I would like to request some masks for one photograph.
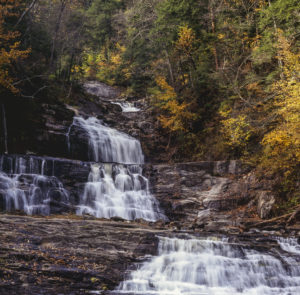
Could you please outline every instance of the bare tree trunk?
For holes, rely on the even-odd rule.
[[[25,16],[34,6],[37,1],[38,0],[33,0],[29,6],[22,14],[18,20],[15,26],[16,27],[18,26],[21,21],[22,21]]]
[[[57,38],[60,27],[62,17],[64,10],[66,6],[67,0],[61,0],[61,5],[58,18],[55,29],[54,33],[54,37],[53,38],[51,52],[50,63],[49,68],[51,69],[53,66],[54,53],[56,45]]]
[[[71,78],[71,74],[74,61],[74,53],[72,53],[71,58],[68,69],[67,77],[66,77],[68,82],[70,82]]]
[[[172,66],[169,58],[169,55],[166,49],[165,51],[164,49],[166,57],[169,71],[170,75],[170,76],[172,87],[174,87],[175,83],[174,78]]]
[[[215,17],[214,12],[212,7],[210,6],[210,11],[211,27],[212,33],[215,34]],[[217,49],[215,45],[213,47],[213,53],[215,61],[215,68],[217,72],[219,67],[218,61],[218,58]]]
[[[281,57],[278,57],[278,65],[280,69],[281,73],[280,74],[281,79],[283,79],[283,73],[282,71],[283,67],[283,63]],[[274,30],[275,30],[275,34],[276,36],[278,32],[277,31],[277,26],[276,21],[273,15],[272,15]],[[272,1],[268,0],[269,7],[271,7],[271,2]]]

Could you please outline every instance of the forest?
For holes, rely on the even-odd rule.
[[[122,97],[144,97],[153,109],[162,128],[162,134],[168,138],[167,150],[170,161],[197,160],[241,159],[246,163],[257,169],[257,173],[278,177],[279,190],[283,197],[289,196],[290,206],[296,205],[300,197],[296,189],[299,185],[300,135],[300,119],[299,4],[298,0],[147,0],[143,1],[135,0],[1,0],[0,13],[0,85],[1,96],[12,95],[39,102],[42,96],[69,103],[81,80],[97,80],[122,89]]]
[[[0,295],[244,295],[300,295],[300,0],[0,0]]]

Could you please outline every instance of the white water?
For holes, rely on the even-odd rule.
[[[139,112],[140,110],[139,108],[135,107],[133,103],[125,102],[110,102],[113,104],[119,105],[121,108],[123,113],[124,112]]]
[[[283,250],[287,252],[300,255],[300,244],[298,244],[298,242],[296,238],[284,238],[280,237],[276,239],[282,250]]]
[[[3,172],[3,156],[0,163],[0,200],[2,199],[4,210],[8,212],[19,210],[24,212],[30,215],[35,214],[44,215],[48,215],[51,213],[50,202],[56,202],[68,204],[69,202],[69,194],[63,187],[62,183],[54,176],[44,176],[45,171],[46,161],[44,160],[40,161],[37,159],[31,158],[27,159],[20,157],[16,157],[14,165],[11,157],[8,171],[8,173]]]
[[[191,239],[187,240],[175,238],[171,238],[159,237],[159,243],[158,256],[149,258],[149,260],[141,265],[138,269],[130,274],[128,279],[121,283],[117,289],[113,294],[170,295],[236,295],[240,294],[247,295],[295,295],[300,294],[300,268],[299,259],[288,257],[289,265],[282,265],[286,259],[279,259],[274,256],[245,248],[239,245],[229,244],[226,240],[220,241],[205,239]]]
[[[160,213],[158,203],[154,197],[150,193],[148,180],[142,176],[142,168],[138,165],[127,166],[115,164],[95,164],[91,166],[91,170],[88,181],[85,186],[84,193],[81,198],[77,213],[81,215],[87,213],[95,216],[99,218],[104,218],[119,217],[130,220],[141,218],[150,221],[154,221],[160,219],[165,219],[164,215]]]
[[[89,140],[89,144],[91,152],[91,160],[98,162],[111,162],[127,164],[140,164],[144,163],[144,158],[141,147],[140,142],[136,139],[122,132],[116,130],[112,128],[105,126],[101,121],[94,117],[90,117],[87,119],[80,117],[74,117],[73,126],[81,127],[88,134]]]
[[[150,194],[148,181],[142,174],[142,168],[140,164],[144,163],[144,158],[141,147],[140,142],[136,139],[124,133],[103,125],[99,120],[93,117],[86,119],[79,117],[74,117],[73,126],[77,126],[85,130],[89,138],[89,145],[93,155],[93,160],[104,162],[108,164],[97,164],[91,165],[91,171],[78,207],[77,214],[90,214],[100,218],[104,218],[119,217],[130,220],[141,218],[150,221],[154,221],[160,219],[167,219],[164,215],[160,213],[158,203],[154,197]],[[107,162],[112,162],[117,164],[110,164]]]

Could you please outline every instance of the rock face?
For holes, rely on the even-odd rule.
[[[68,295],[79,294],[88,294],[88,291],[100,291],[114,288],[123,277],[126,270],[134,263],[147,254],[156,255],[157,241],[156,234],[161,233],[145,225],[123,222],[83,220],[55,218],[35,218],[31,217],[0,215],[0,237],[1,241],[0,256],[0,294],[31,295],[45,294],[50,295],[64,294]]]
[[[227,176],[237,176],[243,171],[240,163],[236,161],[212,162],[184,163],[172,165],[154,165],[152,174],[153,184],[153,190],[156,196],[165,206],[172,219],[186,219],[190,222],[197,218],[199,210],[209,209],[216,210],[226,210],[239,204],[247,200],[243,200],[244,196],[238,195],[240,188],[236,186],[234,181]]]
[[[209,231],[225,230],[234,227],[240,227],[246,218],[250,217],[249,213],[247,209],[241,212],[236,212],[235,209],[241,206],[246,206],[250,201],[254,202],[260,195],[259,208],[259,214],[261,218],[266,218],[270,212],[270,207],[274,202],[274,198],[268,197],[264,194],[264,190],[270,186],[270,182],[262,183],[257,180],[252,173],[238,161],[217,161],[215,162],[183,163],[171,165],[165,164],[149,166],[145,169],[152,181],[152,190],[155,196],[163,207],[170,220],[175,222],[179,227],[188,229],[192,228],[196,228]]]
[[[85,83],[84,88],[90,93],[91,93],[96,96],[101,97],[101,99],[103,99],[110,100],[115,98],[120,95],[120,91],[117,89],[113,87],[107,85],[103,83],[96,81],[90,81]]]
[[[260,218],[264,219],[269,217],[274,204],[275,204],[275,199],[274,195],[270,192],[265,191],[261,191],[261,192],[258,197],[257,212]]]
[[[62,104],[51,105],[44,103],[34,103],[30,101],[15,98],[5,102],[5,106],[7,133],[7,143],[9,152],[22,154],[31,153],[42,155],[56,156],[63,157],[67,157],[67,153],[66,134],[68,127],[72,122],[73,116],[74,113]],[[3,137],[0,143],[0,152],[3,154],[4,150]],[[2,117],[0,121],[4,121]]]

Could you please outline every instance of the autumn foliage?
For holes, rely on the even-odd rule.
[[[156,78],[156,82],[159,88],[159,91],[156,96],[157,105],[163,110],[165,114],[160,115],[159,118],[163,128],[165,128],[170,132],[188,131],[188,126],[194,118],[194,114],[188,109],[189,105],[185,102],[179,103],[174,88],[167,83],[164,77],[160,76]]]
[[[22,1],[18,0],[1,0],[0,3],[0,53],[0,87],[8,90],[15,93],[19,92],[13,83],[15,79],[11,73],[11,69],[16,62],[27,57],[30,51],[29,49],[25,50],[20,50],[20,41],[17,41],[21,34],[12,28],[8,28],[6,21],[9,18],[13,18],[18,16],[17,9],[22,7]]]
[[[276,119],[274,128],[264,136],[262,143],[264,147],[264,165],[268,165],[272,169],[276,171],[283,171],[287,175],[299,167],[300,159],[300,54],[299,49],[295,53],[291,51],[289,42],[283,35],[280,30],[278,33],[278,54],[277,58],[281,60],[283,65],[281,71],[281,79],[275,82],[272,87],[275,94],[275,109],[273,114]]]

